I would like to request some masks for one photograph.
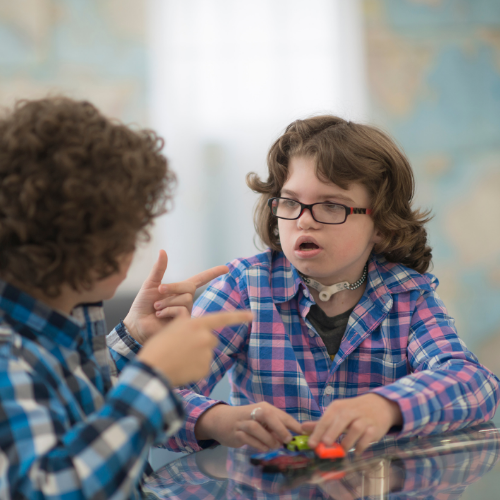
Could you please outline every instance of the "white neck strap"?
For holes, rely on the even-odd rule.
[[[334,294],[344,290],[354,290],[358,288],[365,282],[367,275],[367,265],[365,265],[362,276],[357,281],[352,284],[346,281],[341,282],[328,286],[323,285],[317,281],[311,278],[306,276],[299,272],[305,283],[319,292],[319,296],[320,300],[325,302],[329,300]]]

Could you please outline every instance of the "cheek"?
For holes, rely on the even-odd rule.
[[[372,232],[366,228],[354,227],[349,227],[344,225],[334,228],[326,238],[327,245],[337,253],[346,254],[353,253],[362,249],[369,245],[372,237]]]
[[[104,288],[108,291],[114,293],[114,292],[119,285],[123,282],[126,277],[126,274],[118,273],[116,274],[111,276],[102,281],[103,288]]]
[[[287,221],[278,220],[278,228],[279,238],[282,245],[287,244],[287,243],[290,239],[290,225],[285,222]]]

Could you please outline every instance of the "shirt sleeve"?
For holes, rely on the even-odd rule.
[[[214,441],[197,442],[194,430],[198,418],[206,411],[213,406],[225,402],[212,399],[209,396],[214,387],[234,363],[237,356],[241,355],[251,327],[247,323],[214,331],[220,341],[214,352],[214,358],[207,376],[195,384],[190,385],[178,390],[178,394],[183,398],[186,412],[186,420],[180,431],[167,442],[167,447],[174,451],[184,451],[189,453],[200,450],[214,443]],[[215,280],[198,299],[193,308],[193,316],[198,317],[208,313],[223,311],[232,311],[240,309],[250,309],[247,296],[244,291],[244,287],[229,274]]]
[[[81,415],[81,409],[72,403],[70,394],[65,394],[66,388],[51,384],[37,372],[31,372],[23,360],[12,355],[0,357],[1,388],[0,411],[0,498],[75,499],[97,499],[102,498],[129,499],[139,481],[146,464],[149,447],[167,432],[173,433],[180,427],[183,416],[182,404],[172,392],[166,379],[153,369],[137,360],[132,361],[124,370],[117,384],[108,394],[99,410],[89,416]]]
[[[403,416],[403,425],[400,437],[419,434],[428,434],[460,429],[470,425],[482,423],[492,418],[499,403],[500,391],[498,378],[490,371],[479,363],[475,356],[458,336],[454,324],[454,320],[449,316],[445,306],[435,291],[426,292],[417,300],[411,322],[407,350],[408,361],[411,374],[383,387],[377,388],[373,392],[398,403]]]
[[[121,372],[129,362],[133,360],[142,347],[130,334],[122,320],[106,337],[106,325],[103,306],[102,302],[91,304],[82,304],[74,308],[71,314],[73,318],[80,322],[95,347],[96,339],[106,339],[108,350],[105,356],[98,360],[103,364],[109,365],[110,372],[113,382],[116,383],[116,379]],[[101,356],[98,350],[97,357]]]
[[[130,334],[122,321],[107,335],[107,343],[110,355],[111,369],[112,374],[115,376],[120,373],[130,361],[134,360],[142,347]]]

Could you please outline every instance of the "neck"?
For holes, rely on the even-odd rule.
[[[45,304],[51,308],[55,310],[63,313],[69,316],[77,304],[81,303],[81,301],[77,300],[76,297],[68,296],[68,294],[64,293],[57,297],[50,297],[44,294],[38,294],[31,293],[36,299]]]
[[[13,285],[32,297],[48,306],[50,308],[68,315],[70,315],[75,306],[82,303],[82,295],[68,286],[64,285],[62,286],[60,294],[56,297],[49,296],[39,289],[29,289],[21,284],[12,282]]]
[[[300,273],[316,303],[329,316],[340,314],[354,307],[359,301],[363,295],[366,288],[367,272],[368,264],[365,264],[362,274],[355,282],[351,283],[344,281],[329,285],[325,285],[315,280]]]
[[[320,300],[319,296],[319,292],[311,287],[308,288],[316,303],[325,313],[328,316],[335,316],[344,312],[356,306],[356,305],[360,300],[363,295],[366,288],[366,281],[364,284],[355,290],[347,290],[339,292],[331,296],[331,298],[327,301]]]

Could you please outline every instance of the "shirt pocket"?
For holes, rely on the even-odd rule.
[[[359,394],[366,392],[371,389],[390,384],[408,374],[408,368],[406,359],[395,361],[380,356],[353,352],[347,359],[347,374],[348,386]]]

